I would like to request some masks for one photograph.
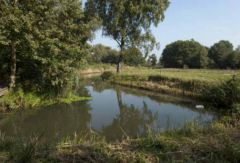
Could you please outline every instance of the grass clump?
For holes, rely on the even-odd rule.
[[[51,94],[52,93],[46,94],[40,94],[32,92],[26,92],[22,90],[24,89],[17,89],[12,91],[11,91],[0,99],[0,111],[8,111],[17,110],[30,109],[42,106],[46,106],[58,103],[65,103],[69,104],[74,102],[79,101],[91,100],[91,97],[81,97],[74,95],[70,95],[67,97],[61,97]]]
[[[45,148],[44,145],[40,145],[39,142],[39,138],[37,137],[32,137],[27,140],[29,141],[24,141],[24,140],[19,138],[7,137],[3,134],[1,132],[0,139],[0,161],[3,162],[15,162],[22,163],[33,162],[42,157],[43,156],[40,156],[41,151]]]

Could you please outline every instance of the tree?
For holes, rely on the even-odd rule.
[[[24,15],[23,10],[21,10],[18,6],[18,1],[16,0],[9,1],[5,0],[1,0],[0,3],[0,44],[2,44],[2,48],[4,46],[9,48],[10,49],[9,59],[10,57],[10,82],[9,86],[11,90],[13,88],[15,87],[16,73],[16,55],[17,49],[16,51],[17,46],[21,43],[22,38],[27,30],[26,25],[29,24],[29,20],[25,19],[28,18]]]
[[[90,51],[90,55],[88,60],[89,62],[98,63],[109,63],[114,64],[114,63],[116,64],[117,63],[117,59],[119,55],[119,52],[118,51],[111,48],[112,47],[105,46],[101,44],[97,44],[92,47]]]
[[[234,51],[228,55],[225,62],[226,67],[234,69],[240,68],[239,66],[240,60],[240,53],[236,52],[238,51]]]
[[[151,66],[156,66],[157,62],[157,58],[156,54],[152,54],[149,58],[149,62],[151,63]]]
[[[212,59],[215,63],[215,68],[227,68],[227,59],[231,56],[229,56],[232,52],[233,54],[233,45],[228,41],[226,41],[222,40],[215,44],[210,48],[209,53],[208,55],[210,59]]]
[[[238,60],[237,68],[240,68],[240,45],[236,48],[235,52],[237,56]]]
[[[7,49],[6,46],[0,44],[0,84],[6,84],[9,79],[8,74],[10,72],[9,68],[9,64],[8,64],[10,59],[8,55],[5,55],[5,53],[11,54],[10,53],[12,52],[8,50],[11,48],[8,47]]]
[[[86,4],[86,10],[90,15],[99,17],[102,23],[103,36],[109,36],[115,40],[118,44],[120,48],[120,53],[118,62],[117,71],[119,74],[121,71],[121,63],[123,59],[123,51],[127,46],[140,45],[148,40],[152,39],[150,28],[153,23],[156,27],[159,23],[159,22],[164,20],[164,13],[170,4],[168,0],[117,0],[88,0]]]
[[[123,62],[128,65],[132,66],[136,66],[143,65],[145,62],[145,57],[144,59],[142,52],[137,48],[135,47],[131,47],[127,49],[123,52]]]
[[[11,60],[10,68],[11,72],[10,79],[10,87],[11,89],[15,87],[16,76],[25,81],[30,79],[33,85],[38,85],[40,90],[44,87],[48,89],[57,90],[66,86],[73,76],[75,68],[81,66],[83,56],[85,55],[85,49],[87,42],[92,36],[95,26],[92,22],[95,19],[86,16],[82,9],[81,1],[75,0],[65,0],[57,1],[53,0],[43,1],[21,0],[0,0],[0,42],[1,46],[5,46],[6,50],[3,52],[5,56],[9,56]],[[8,51],[12,52],[9,55]]]
[[[208,64],[208,58],[207,56],[208,52],[206,48],[199,43],[193,40],[189,40],[191,41],[177,41],[168,45],[167,45],[162,54],[161,61],[161,63],[164,67],[169,68],[182,68],[185,66],[189,67],[190,68],[206,68]]]

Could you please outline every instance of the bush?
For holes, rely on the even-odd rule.
[[[205,92],[202,92],[202,98],[213,106],[219,108],[228,108],[232,111],[236,112],[237,111],[240,103],[240,79],[236,79],[234,78],[230,80],[222,83],[218,85],[214,86],[208,90],[205,90]],[[236,107],[237,105],[238,107]]]
[[[114,76],[114,74],[112,72],[108,71],[104,72],[101,76],[102,80],[105,81],[103,80],[108,80]]]

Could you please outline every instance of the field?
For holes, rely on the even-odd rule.
[[[168,93],[178,95],[182,95],[192,97],[197,97],[201,95],[204,91],[212,88],[233,78],[233,76],[238,77],[240,71],[236,70],[221,70],[191,69],[161,69],[139,68],[129,67],[125,66],[122,73],[119,75],[114,74],[110,79],[111,83],[147,90],[162,93]]]
[[[148,75],[160,75],[165,77],[174,78],[178,78],[184,80],[199,80],[212,82],[228,80],[232,78],[233,75],[240,75],[240,70],[219,70],[199,69],[155,69],[145,68],[141,68],[126,67],[123,71],[123,75],[143,75],[141,76]]]
[[[232,70],[204,69],[157,69],[141,67],[132,67],[124,65],[123,68],[121,76],[122,75],[133,75],[144,76],[155,75],[159,75],[170,78],[178,78],[184,80],[198,80],[212,82],[225,81],[231,79],[233,75],[240,75],[240,70]],[[114,72],[116,71],[116,67],[115,65],[105,64],[95,64],[90,66],[89,66],[79,72],[82,76],[82,74],[101,73],[105,71],[110,71]]]

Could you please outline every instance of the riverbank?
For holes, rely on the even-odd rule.
[[[107,142],[94,131],[86,132],[85,135],[79,135],[73,134],[73,137],[68,137],[60,142],[46,145],[38,144],[40,138],[36,137],[31,139],[28,143],[24,143],[24,141],[12,138],[8,138],[1,134],[0,141],[0,161],[13,161],[17,162],[21,161],[28,162],[102,162],[166,162],[240,162],[240,122],[239,117],[232,117],[224,117],[218,122],[216,122],[204,127],[200,127],[194,123],[190,123],[181,129],[170,129],[164,133],[160,134],[154,134],[149,131],[149,134],[145,137],[134,139],[128,139],[127,135],[123,141],[119,142]]]
[[[83,139],[76,136],[74,139],[65,141],[59,144],[50,156],[51,156],[53,160],[58,160],[64,162],[82,161],[91,162],[165,162],[236,162],[240,161],[240,130],[239,118],[238,120],[230,118],[231,120],[225,117],[221,122],[210,124],[209,126],[202,128],[193,123],[188,124],[182,129],[173,129],[161,134],[157,134],[155,135],[150,133],[147,137],[140,138],[132,140],[127,138],[123,141],[118,143],[107,143],[94,139],[91,141],[83,141]]]
[[[68,104],[79,101],[84,101],[91,100],[91,97],[82,97],[72,94],[66,97],[62,97],[54,95],[52,95],[49,93],[44,94],[40,94],[32,92],[26,92],[21,89],[17,89],[19,90],[12,91],[0,98],[0,112],[10,112],[18,110],[32,109],[40,107],[44,107],[55,104],[60,103],[64,103]]]
[[[120,75],[113,74],[108,77],[108,79],[111,83],[126,86],[147,90],[155,92],[178,95],[187,96],[193,98],[199,98],[204,91],[212,88],[222,83],[232,79],[234,75],[235,76],[239,75],[240,71],[236,70],[195,70],[173,69],[157,69],[141,68],[143,69],[137,68],[130,68],[126,69],[123,69],[123,73]]]
[[[116,71],[116,67],[115,65],[107,64],[92,64],[94,65],[89,65],[78,71],[78,73],[79,77],[86,76],[93,74],[100,74],[106,71],[110,71],[112,72]]]
[[[124,130],[121,125],[119,132],[123,133],[124,137],[121,141],[108,142],[105,137],[101,136],[98,132],[92,130],[91,124],[86,123],[87,125],[87,130],[84,130],[82,134],[73,133],[64,139],[46,144],[41,144],[41,136],[39,135],[23,140],[19,138],[5,136],[3,132],[0,135],[0,162],[8,161],[9,162],[240,162],[240,119],[239,114],[225,112],[216,123],[216,121],[203,127],[193,122],[186,125],[182,128],[170,128],[163,133],[154,133],[149,129],[146,135],[132,140],[129,135]],[[224,93],[226,97],[222,96],[218,91],[214,90],[215,94],[212,93],[211,98],[216,95],[217,98],[221,96],[223,102],[227,102],[227,105],[239,101],[239,97],[229,98],[231,94],[236,96],[239,86],[235,80],[231,83],[226,80],[224,81],[228,84],[221,85],[219,90]],[[85,81],[97,85],[96,91],[103,92],[102,85],[97,82]],[[129,76],[134,79],[134,75],[124,74],[116,77]],[[118,97],[119,107],[120,109],[122,99]],[[136,75],[135,80],[139,80],[140,75]],[[69,123],[73,126],[78,126],[77,123]],[[121,117],[122,118],[128,117],[129,113]],[[78,119],[80,114],[74,113]],[[231,85],[230,89],[224,85]],[[60,111],[60,116],[65,113]],[[158,100],[164,97],[156,97]],[[230,98],[235,100],[229,102]],[[131,71],[132,67],[127,70]],[[133,91],[139,92],[137,89]],[[125,106],[123,110],[127,110]],[[50,115],[51,119],[54,117]],[[158,75],[155,74],[150,76]]]

